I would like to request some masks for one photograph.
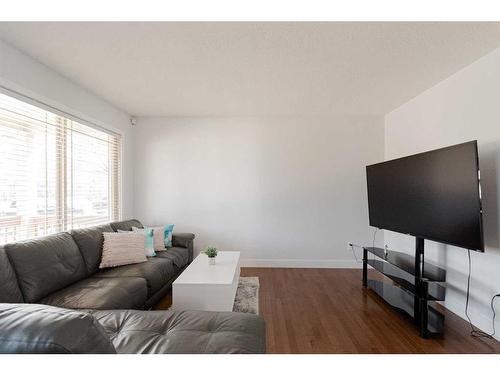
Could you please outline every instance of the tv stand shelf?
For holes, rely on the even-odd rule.
[[[409,277],[409,274],[403,271],[389,263],[378,260],[372,259],[368,259],[368,264],[370,266],[384,275],[400,286],[402,288],[413,294],[417,293],[416,292],[413,277]],[[439,284],[435,282],[429,283],[428,299],[434,301],[444,301],[445,297],[445,288]]]
[[[376,280],[368,280],[368,286],[372,290],[393,307],[405,313],[415,320],[414,312],[415,314],[414,303],[414,295],[396,286]],[[439,334],[442,332],[444,320],[444,315],[431,305],[429,305],[427,315],[428,313],[427,335],[434,335]]]
[[[378,257],[412,275],[415,276],[415,257],[411,255],[396,251],[390,250],[385,251],[385,249],[374,247],[365,247],[364,249]],[[446,281],[446,271],[428,262],[424,262],[424,272],[423,277],[429,280],[429,281],[442,282]]]
[[[415,256],[400,252],[374,247],[363,247],[363,286],[372,290],[390,305],[399,310],[408,314],[419,328],[421,337],[428,337],[432,335],[442,333],[444,322],[444,315],[435,308],[436,301],[444,301],[446,292],[444,284],[446,280],[446,271],[438,266],[424,261],[424,242],[423,238],[416,238]],[[383,275],[384,278],[368,279],[368,266]],[[374,254],[373,260],[368,258],[368,254]]]

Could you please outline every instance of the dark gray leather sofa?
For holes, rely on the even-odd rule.
[[[132,226],[143,227],[138,220],[133,219],[94,227],[64,232],[40,238],[4,245],[0,250],[0,303],[38,303],[74,309],[147,309],[155,305],[168,291],[173,281],[192,260],[194,235],[186,233],[175,233],[173,237],[173,247],[164,252],[158,252],[158,257],[148,258],[147,262],[100,270],[98,267],[101,259],[103,238],[102,233],[120,230],[131,230]]]
[[[138,354],[183,354],[187,353],[196,354],[208,353],[213,354],[230,354],[234,353],[249,354],[265,353],[265,326],[262,318],[252,314],[196,311],[154,311],[120,310],[88,311],[63,309],[51,306],[32,304],[0,304],[0,353],[31,353],[48,354],[53,353],[94,354]]]
[[[128,265],[102,270],[98,268],[101,258],[103,237],[101,233],[122,230],[131,230],[132,226],[143,227],[138,220],[127,220],[106,225],[60,233],[41,238],[0,246],[0,353],[265,353],[265,323],[259,316],[248,314],[193,311],[140,311],[134,309],[147,309],[155,305],[166,293],[175,279],[193,259],[193,234],[174,234],[172,248],[143,263]]]

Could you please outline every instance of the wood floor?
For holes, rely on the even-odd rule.
[[[267,328],[267,353],[500,353],[500,343],[490,339],[469,337],[469,324],[450,311],[445,312],[445,333],[441,338],[425,339],[420,338],[416,329],[408,318],[394,310],[384,302],[375,293],[361,287],[361,270],[335,269],[259,268],[243,268],[240,276],[258,276],[260,280],[260,315],[265,319]],[[156,308],[165,309],[171,305],[171,296],[167,296]]]

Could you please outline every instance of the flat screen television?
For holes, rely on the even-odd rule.
[[[477,251],[484,251],[480,181],[477,141],[464,143],[372,165],[366,166],[370,226],[376,227]]]

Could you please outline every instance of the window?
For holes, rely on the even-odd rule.
[[[106,223],[120,218],[121,166],[121,139],[119,135],[99,130],[0,93],[0,244],[44,235],[66,230]]]

